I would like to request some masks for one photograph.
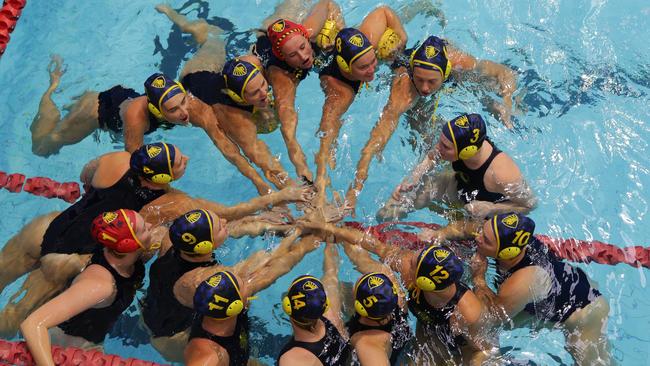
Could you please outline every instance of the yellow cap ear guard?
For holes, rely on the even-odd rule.
[[[316,42],[318,47],[322,49],[327,49],[333,46],[336,37],[339,31],[337,24],[335,20],[329,19],[324,23],[323,27],[320,31],[316,38]]]
[[[401,40],[398,34],[391,28],[387,27],[385,31],[382,35],[378,44],[378,57],[385,60],[392,56],[397,50],[399,44]]]

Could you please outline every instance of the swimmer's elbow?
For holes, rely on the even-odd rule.
[[[48,329],[43,325],[42,321],[35,319],[33,315],[26,318],[20,325],[20,330],[22,334],[26,341],[35,336],[41,329],[45,328],[45,332]]]

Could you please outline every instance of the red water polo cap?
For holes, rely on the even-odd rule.
[[[130,253],[144,247],[138,238],[136,237],[134,228],[137,214],[135,211],[126,209],[119,209],[121,210],[105,212],[101,214],[93,220],[91,231],[93,238],[106,247],[121,253]]]
[[[299,34],[309,39],[309,37],[306,28],[301,24],[283,19],[278,19],[267,28],[267,34],[271,43],[273,53],[278,59],[284,60],[285,58],[281,51],[282,46],[290,39],[292,35]]]

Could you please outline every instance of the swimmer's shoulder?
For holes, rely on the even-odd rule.
[[[130,103],[124,113],[125,123],[126,124],[132,123],[134,121],[148,121],[148,110],[147,106],[148,102],[146,95],[141,95],[141,96],[134,98]]]
[[[471,289],[468,289],[458,302],[458,310],[464,323],[469,326],[477,323],[483,310],[483,304],[474,293]]]
[[[129,170],[131,153],[124,151],[120,151],[118,152],[114,152],[103,155],[98,158],[98,165],[92,179],[92,186],[98,188],[104,188],[114,184]]]
[[[505,152],[502,152],[495,156],[492,162],[488,168],[486,172],[486,176],[494,176],[497,181],[505,183],[510,183],[518,181],[522,178],[522,174],[518,166],[514,160]]]
[[[279,366],[317,366],[321,365],[320,360],[309,351],[307,349],[300,347],[293,347],[283,354],[278,361]]]
[[[387,332],[379,330],[364,330],[366,331],[357,332],[351,337],[350,342],[356,350],[362,364],[367,364],[371,365],[376,364],[383,364],[388,360],[387,353],[390,349],[391,334]]]

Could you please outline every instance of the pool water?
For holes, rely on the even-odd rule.
[[[600,240],[621,246],[647,245],[650,135],[648,100],[650,89],[650,50],[647,46],[650,5],[643,0],[550,0],[532,1],[500,0],[460,0],[440,3],[447,22],[443,30],[439,21],[421,12],[405,26],[410,38],[409,46],[431,34],[441,35],[474,56],[508,64],[519,73],[519,110],[514,131],[508,131],[483,109],[481,100],[498,96],[480,91],[473,82],[452,83],[441,100],[438,116],[448,119],[465,112],[481,112],[488,122],[491,139],[516,160],[539,198],[539,205],[532,215],[537,224],[537,232],[559,237]],[[99,134],[46,159],[32,155],[29,127],[48,82],[47,65],[51,54],[61,54],[68,69],[53,100],[61,107],[86,89],[101,91],[119,83],[141,91],[144,78],[158,69],[175,76],[196,48],[190,39],[154,10],[155,1],[68,1],[28,2],[0,64],[0,141],[0,170],[67,181],[76,180],[83,165],[94,156],[124,148],[107,134]],[[628,266],[580,265],[598,284],[611,305],[608,332],[614,358],[622,365],[650,365],[649,306],[650,299],[645,270]],[[164,139],[178,145],[192,158],[186,176],[173,186],[192,194],[230,205],[256,196],[256,190],[221,156],[201,130],[181,127],[149,135],[149,141]],[[387,98],[391,73],[383,65],[370,89],[363,91],[345,116],[336,154],[338,166],[331,174],[333,187],[344,194],[352,179],[359,153]],[[419,160],[424,142],[403,122],[389,142],[381,160],[373,162],[370,175],[359,198],[356,220],[372,224],[379,208],[395,186]],[[172,8],[181,9],[192,19],[201,16],[224,29],[229,55],[244,52],[254,40],[247,31],[256,27],[272,12],[276,0],[204,1],[171,1]],[[269,362],[291,330],[278,302],[293,277],[303,273],[321,274],[322,252],[319,248],[252,302],[251,313],[254,317],[253,352]],[[501,347],[515,358],[539,365],[572,364],[559,331],[518,329],[501,335]],[[316,135],[324,98],[314,73],[299,85],[297,104],[299,115],[298,137],[311,165],[319,146]],[[6,213],[0,222],[0,236],[9,238],[34,216],[67,207],[63,201],[48,200],[25,194],[11,194],[0,190],[0,208]],[[143,331],[137,327],[137,311],[134,305],[113,331],[105,346],[106,352],[164,362],[147,343]],[[256,250],[276,246],[278,238],[228,240],[219,253],[225,264],[233,264]],[[340,0],[348,24],[358,24],[377,2],[368,0]],[[294,174],[279,131],[262,137],[290,173]],[[352,283],[359,277],[342,253],[341,280]],[[408,220],[443,223],[441,219],[427,210],[411,214]],[[0,307],[18,286],[14,283],[0,299]],[[399,0],[390,3],[397,9],[410,3]]]

